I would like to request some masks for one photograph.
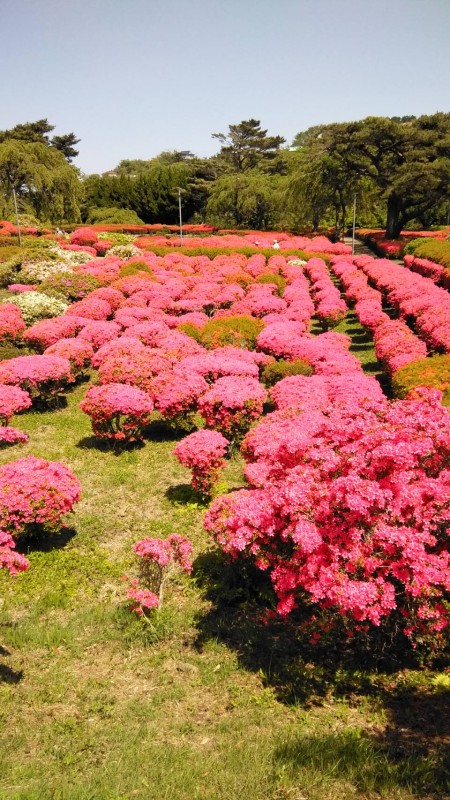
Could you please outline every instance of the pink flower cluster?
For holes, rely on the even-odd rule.
[[[224,458],[230,442],[217,431],[204,429],[191,434],[178,443],[174,450],[174,454],[181,464],[192,470],[192,487],[204,495],[209,496],[218,479],[220,470],[225,464]]]
[[[263,405],[267,398],[267,393],[263,386],[255,378],[238,377],[234,376],[219,378],[201,397],[198,404],[199,411],[204,419],[207,426],[217,430],[230,439],[238,441],[248,430],[251,424],[262,415]]]
[[[15,428],[7,426],[0,426],[0,448],[3,446],[12,444],[19,444],[28,442],[28,435],[21,431]]]
[[[441,265],[428,259],[419,258],[413,255],[405,255],[403,260],[405,265],[408,269],[432,280],[435,285],[439,283],[446,269]]]
[[[15,551],[15,543],[11,535],[0,529],[0,568],[6,568],[11,575],[16,575],[18,572],[27,570],[29,567],[29,562],[25,557]]]
[[[318,409],[300,412],[274,412],[249,434],[242,452],[249,462],[246,474],[253,487],[216,499],[205,519],[206,527],[225,552],[235,555],[242,553],[253,559],[258,567],[269,572],[278,601],[278,613],[289,614],[305,591],[318,606],[337,611],[342,617],[378,625],[392,613],[398,613],[408,635],[438,634],[449,622],[449,611],[443,600],[450,587],[450,558],[448,537],[450,477],[448,467],[450,432],[450,414],[440,404],[440,393],[423,391],[420,400],[389,403],[383,399],[331,405],[326,414]],[[253,445],[259,426],[263,427],[260,450]]]
[[[4,385],[0,387],[0,425],[8,425],[14,414],[24,410],[31,406],[31,399],[28,393],[16,386]]]
[[[320,258],[311,258],[306,264],[304,268],[311,282],[311,288],[312,294],[316,308],[316,316],[327,328],[334,327],[345,318],[347,307],[339,291],[332,282],[329,275],[328,269],[324,261]]]
[[[130,610],[142,617],[150,610],[161,606],[165,586],[174,573],[179,570],[189,574],[192,570],[192,544],[188,538],[178,534],[171,534],[166,540],[155,538],[146,538],[133,545],[133,550],[140,561],[139,566],[139,579],[131,579],[127,594],[128,599],[132,600]]]
[[[0,362],[0,383],[20,387],[34,398],[38,398],[45,401],[50,401],[57,397],[73,380],[70,363],[68,359],[53,355],[34,355],[30,356],[21,356]]]
[[[0,466],[0,529],[14,536],[25,534],[31,525],[42,525],[53,528],[60,526],[62,516],[72,510],[74,504],[81,498],[81,487],[78,480],[69,468],[58,462],[53,462],[31,455]]]
[[[15,305],[11,303],[0,303],[0,341],[10,340],[14,341],[19,339],[26,327],[22,315],[21,310]]]
[[[103,439],[129,442],[142,440],[144,427],[149,423],[151,414],[153,410],[153,404],[149,396],[143,391],[133,386],[119,383],[109,383],[102,386],[92,386],[88,391],[84,399],[80,404],[81,409],[90,416],[94,435]]]

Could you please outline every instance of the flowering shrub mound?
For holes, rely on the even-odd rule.
[[[94,320],[85,325],[78,334],[78,338],[90,343],[93,349],[97,350],[103,345],[117,338],[120,332],[120,328],[118,324],[112,321],[106,321]]]
[[[139,578],[131,580],[127,595],[132,602],[130,609],[139,616],[143,616],[149,611],[162,605],[164,589],[168,582],[178,570],[190,574],[192,570],[192,545],[188,538],[177,534],[172,534],[165,540],[154,538],[148,538],[138,541],[132,548],[139,560]]]
[[[54,317],[64,313],[68,307],[67,303],[56,297],[51,297],[41,292],[35,291],[31,291],[19,295],[10,301],[18,306],[22,314],[23,319],[28,326],[33,324],[42,319]]]
[[[14,551],[16,545],[11,535],[0,529],[0,568],[6,568],[11,575],[16,575],[18,572],[27,570],[29,567],[29,562],[24,556]]]
[[[29,439],[28,435],[21,431],[15,428],[6,426],[0,426],[0,448],[4,446],[18,444],[26,443]]]
[[[112,352],[99,367],[99,384],[118,383],[125,383],[141,389],[146,392],[151,392],[154,378],[161,373],[169,371],[171,367],[171,361],[158,351],[144,348],[128,354],[124,354],[119,351]]]
[[[16,305],[9,303],[0,303],[0,342],[7,340],[15,341],[19,338],[25,329],[26,326],[21,311]]]
[[[192,415],[197,410],[199,398],[207,391],[208,385],[205,379],[199,374],[194,372],[181,375],[174,372],[164,371],[151,382],[150,394],[154,401],[156,409],[168,420],[191,422]]]
[[[130,336],[128,334],[118,338],[112,339],[101,346],[94,354],[92,360],[92,366],[97,369],[106,361],[109,356],[132,356],[139,352],[146,352],[147,350],[140,340]]]
[[[396,612],[407,636],[437,635],[449,623],[449,609],[443,600],[450,587],[450,558],[447,528],[450,515],[449,496],[450,414],[441,406],[439,393],[424,390],[420,400],[395,402],[375,401],[330,408],[327,415],[317,411],[303,414],[286,419],[284,452],[279,446],[275,464],[270,453],[254,463],[249,479],[260,477],[259,488],[245,489],[217,499],[206,516],[206,526],[224,551],[233,555],[244,552],[260,568],[269,572],[278,601],[278,612],[286,616],[306,593],[318,605],[335,611],[344,618],[378,625]],[[300,427],[303,439],[293,462],[289,442]]]
[[[11,385],[0,385],[0,425],[8,425],[14,414],[31,407],[31,399],[28,393],[17,386]]]
[[[57,356],[69,360],[71,367],[71,373],[74,378],[79,378],[90,366],[94,351],[90,343],[80,338],[71,339],[71,337],[66,339],[61,339],[57,342],[49,347],[44,351],[44,355]]]
[[[90,293],[90,300],[98,299],[106,301],[114,312],[119,309],[125,302],[125,296],[119,291],[111,287],[99,287]]]
[[[56,529],[60,526],[62,516],[72,510],[74,505],[81,498],[81,485],[71,470],[60,462],[52,462],[29,454],[27,457],[0,466],[0,529],[13,536],[28,534],[32,525],[41,525],[47,528]]]
[[[0,363],[0,384],[18,386],[30,394],[33,399],[38,398],[44,401],[50,401],[58,396],[73,380],[70,363],[67,359],[52,355],[33,355],[16,357]]]
[[[54,296],[69,302],[81,300],[94,290],[100,286],[99,282],[94,276],[84,273],[77,273],[69,270],[65,272],[60,272],[49,277],[39,285],[40,291],[50,296]]]
[[[88,228],[81,228],[75,230],[70,236],[70,243],[75,245],[84,246],[91,246],[95,244],[98,240],[98,236],[96,231],[92,229]]]
[[[218,479],[220,470],[225,464],[224,457],[230,442],[218,432],[205,429],[191,434],[178,443],[174,450],[174,454],[181,464],[192,470],[192,487],[204,495],[209,496]]]
[[[249,360],[233,355],[229,355],[223,352],[224,348],[219,348],[212,351],[206,351],[200,355],[188,357],[182,360],[174,367],[174,371],[179,375],[187,376],[193,372],[203,376],[208,382],[212,382],[220,377],[229,376],[243,376],[252,377],[257,379],[259,375],[259,370],[257,365],[253,360]]]
[[[90,416],[94,435],[102,439],[126,442],[140,441],[143,437],[143,429],[149,422],[150,416],[153,410],[153,404],[149,396],[138,388],[126,384],[112,383],[101,386],[92,386],[88,391],[84,399],[80,404],[81,409]]]
[[[31,347],[41,352],[57,342],[63,338],[67,338],[74,337],[87,321],[80,321],[80,319],[74,316],[64,316],[38,322],[26,330],[23,335],[23,340]]]
[[[87,296],[86,298],[72,304],[68,310],[66,315],[74,315],[98,321],[105,321],[112,315],[112,309],[109,303],[103,298]]]
[[[218,379],[200,399],[198,404],[199,410],[205,421],[207,427],[218,430],[230,439],[240,440],[249,429],[252,423],[262,415],[263,405],[267,398],[267,393],[263,386],[255,379],[243,377],[224,377]]]

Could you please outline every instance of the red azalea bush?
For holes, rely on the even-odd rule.
[[[71,470],[60,462],[52,462],[29,454],[27,457],[0,466],[0,529],[13,536],[22,535],[30,532],[30,526],[41,525],[53,529],[60,527],[62,516],[72,510],[74,504],[81,498],[81,485]]]
[[[284,431],[278,435],[276,417],[274,437],[285,447],[270,448],[252,463],[246,473],[253,487],[216,499],[206,517],[206,526],[224,551],[234,556],[241,552],[253,559],[259,568],[268,571],[278,600],[278,613],[286,615],[306,597],[343,618],[379,625],[395,613],[409,637],[431,634],[436,639],[449,621],[449,606],[444,602],[450,587],[450,557],[447,527],[450,517],[449,491],[450,415],[440,403],[440,393],[423,390],[421,400],[364,402],[330,407],[327,414],[315,411],[284,417]],[[269,418],[265,418],[265,440],[270,434]],[[297,449],[291,445],[299,432]]]
[[[92,386],[88,391],[84,399],[80,404],[81,409],[90,416],[94,435],[102,439],[126,442],[140,441],[143,437],[143,429],[149,422],[153,408],[153,404],[150,398],[146,393],[135,387],[125,384],[114,383],[101,386]]]
[[[98,236],[96,231],[92,229],[88,228],[81,228],[75,230],[70,236],[70,243],[81,247],[94,245],[98,240]]]
[[[11,535],[0,529],[0,568],[5,568],[9,571],[10,575],[16,575],[18,572],[27,570],[29,567],[29,563],[27,559],[20,554],[15,552],[15,543]]]
[[[220,470],[225,464],[224,457],[230,442],[217,431],[204,429],[191,434],[178,443],[174,450],[174,454],[181,464],[192,470],[192,487],[204,495],[209,496],[218,479]]]
[[[118,383],[125,383],[151,393],[154,379],[160,374],[171,370],[171,361],[158,351],[144,348],[128,354],[123,354],[119,350],[111,353],[99,367],[99,384]]]
[[[8,425],[14,414],[31,407],[31,399],[28,393],[17,386],[11,385],[0,386],[0,425]]]
[[[0,341],[10,340],[14,341],[18,339],[24,331],[26,326],[20,308],[12,303],[0,303]]]
[[[32,355],[16,357],[0,363],[0,384],[18,386],[30,394],[32,398],[36,398],[46,401],[51,401],[63,392],[69,383],[73,382],[70,363],[67,359],[52,355]]]
[[[203,417],[207,426],[217,430],[230,439],[240,440],[249,429],[252,423],[262,415],[263,405],[267,398],[267,392],[261,384],[253,378],[239,377],[234,376],[219,378],[198,401],[199,412]]]
[[[192,568],[192,545],[188,538],[177,534],[172,534],[165,540],[154,538],[147,538],[139,541],[133,546],[133,550],[139,560],[139,578],[131,580],[127,595],[132,602],[130,609],[142,617],[150,610],[161,606],[165,587],[173,575],[180,570],[190,575]]]

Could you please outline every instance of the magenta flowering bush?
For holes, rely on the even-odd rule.
[[[192,423],[192,415],[197,411],[199,398],[208,390],[208,385],[202,376],[194,372],[187,372],[182,375],[167,371],[163,371],[152,381],[150,393],[155,403],[155,407],[165,419],[188,423]]]
[[[194,489],[206,496],[210,495],[214,486],[218,482],[219,473],[225,462],[224,458],[230,442],[217,431],[205,429],[193,433],[186,437],[177,444],[173,452],[181,464],[192,470],[192,485]]]
[[[89,320],[81,320],[74,316],[62,316],[49,319],[41,320],[30,327],[24,332],[23,339],[29,346],[39,352],[43,351],[60,340],[68,338],[75,337],[78,332]]]
[[[29,562],[25,557],[15,551],[16,544],[11,535],[0,529],[0,569],[3,568],[7,569],[11,575],[16,575],[18,572],[27,570],[29,567]]]
[[[118,383],[113,383],[100,386],[92,386],[88,391],[84,399],[80,404],[81,409],[90,416],[94,435],[101,439],[128,443],[142,440],[144,427],[148,424],[153,410],[153,402],[147,394],[134,386]]]
[[[216,499],[206,517],[205,525],[225,552],[232,554],[244,553],[269,574],[278,600],[278,612],[286,616],[305,597],[349,620],[379,625],[395,613],[406,634],[412,638],[430,635],[436,639],[449,622],[449,608],[445,601],[450,588],[448,524],[450,516],[449,490],[450,414],[440,404],[440,393],[423,390],[420,401],[366,401],[329,408],[327,415],[315,409],[310,412],[275,412],[272,436],[268,417],[260,449],[244,448],[244,456],[253,460],[245,472],[253,487]]]
[[[192,570],[192,544],[188,538],[178,534],[171,534],[166,540],[155,538],[147,538],[139,541],[133,546],[133,550],[139,560],[139,578],[130,580],[127,596],[132,602],[130,609],[142,618],[149,611],[162,605],[165,587],[171,578],[180,571],[190,574]]]
[[[0,466],[0,529],[13,536],[28,534],[32,526],[38,525],[53,529],[60,527],[62,516],[72,510],[74,505],[81,498],[81,485],[71,470],[60,462],[52,462],[29,454],[27,457]]]
[[[26,327],[20,308],[12,303],[0,303],[0,341],[9,340],[14,341],[20,338]]]
[[[88,342],[91,344],[94,350],[98,350],[104,344],[117,338],[120,332],[120,328],[118,324],[112,321],[93,320],[92,322],[88,322],[81,330],[78,335],[78,338]]]
[[[115,349],[100,365],[98,372],[100,384],[119,383],[127,383],[151,394],[154,379],[161,373],[171,371],[172,362],[159,351],[143,347],[127,354]]]
[[[267,391],[255,378],[239,377],[232,376],[218,379],[199,400],[198,407],[207,427],[215,429],[231,440],[239,441],[249,429],[252,423],[262,415],[263,405],[267,398]]]
[[[21,356],[0,362],[0,384],[18,386],[28,393],[34,399],[39,399],[45,402],[49,402],[56,399],[73,380],[70,363],[68,359],[53,355],[32,355],[30,356]]]
[[[0,448],[4,446],[18,444],[26,443],[29,439],[28,435],[21,431],[15,428],[7,426],[0,426]]]
[[[73,315],[97,321],[106,321],[112,314],[112,307],[108,301],[97,296],[88,295],[86,298],[72,304],[67,311],[65,316],[73,316]]]
[[[0,386],[0,425],[7,426],[15,413],[25,410],[31,406],[31,399],[28,393],[17,386],[7,385]]]
[[[72,376],[76,379],[83,375],[90,365],[94,354],[94,351],[90,343],[80,338],[64,338],[49,347],[44,351],[44,355],[57,356],[66,359],[70,362]]]

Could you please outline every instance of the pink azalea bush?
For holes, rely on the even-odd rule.
[[[192,419],[192,415],[197,411],[199,398],[208,390],[208,385],[202,376],[194,372],[181,375],[168,371],[164,371],[154,378],[149,391],[155,403],[155,407],[165,419],[174,421],[190,423]]]
[[[450,516],[449,492],[450,414],[440,403],[440,392],[423,390],[421,399],[394,402],[366,401],[331,407],[326,415],[317,410],[302,413],[278,412],[274,415],[274,432],[266,450],[253,454],[254,461],[245,472],[253,487],[216,499],[206,516],[205,525],[222,549],[233,556],[243,553],[269,574],[278,600],[278,613],[288,615],[305,597],[345,619],[378,626],[396,613],[407,636],[438,635],[449,623],[449,609],[444,600],[450,587],[450,558],[447,528]],[[264,442],[270,437],[270,419],[266,417]],[[279,414],[284,413],[284,430],[278,432]],[[246,459],[251,458],[251,450],[243,448]]]
[[[180,571],[190,574],[192,570],[192,545],[188,538],[178,534],[171,534],[166,540],[155,538],[147,538],[139,541],[133,546],[133,550],[139,561],[139,578],[130,580],[127,596],[131,601],[130,609],[139,616],[143,617],[151,610],[161,606],[165,587],[174,574]]]
[[[0,384],[17,386],[29,393],[33,399],[38,399],[48,402],[56,399],[73,380],[70,363],[68,359],[53,355],[33,355],[29,356],[21,356],[0,362]]]
[[[261,416],[263,411],[263,405],[267,398],[267,393],[263,386],[255,378],[239,377],[220,377],[200,399],[198,405],[199,411],[205,421],[207,427],[217,430],[231,440],[240,440],[250,428],[251,424]]]
[[[153,403],[147,394],[134,386],[118,383],[112,383],[100,386],[92,386],[88,391],[84,399],[80,404],[81,409],[90,416],[94,435],[101,439],[124,442],[142,441],[144,427],[148,424],[153,410]]]
[[[28,455],[29,456],[0,466],[0,529],[13,536],[23,535],[30,531],[31,526],[40,525],[53,529],[60,527],[62,515],[72,511],[74,504],[81,498],[81,485],[71,470],[60,462],[54,462]]]
[[[27,570],[29,567],[29,562],[25,557],[15,551],[16,544],[11,535],[0,529],[0,569],[3,568],[7,569],[11,575],[16,575],[18,572]]]
[[[12,303],[0,303],[0,341],[10,340],[14,341],[20,338],[26,327],[20,308]]]
[[[27,434],[15,428],[7,426],[0,426],[0,448],[4,446],[9,445],[20,444],[28,442],[29,438]]]
[[[8,425],[14,414],[24,410],[31,406],[31,399],[28,393],[16,386],[4,385],[0,387],[0,425]]]
[[[44,351],[44,355],[57,356],[66,359],[70,362],[72,375],[75,379],[80,377],[89,367],[94,354],[94,351],[90,343],[80,338],[64,338],[49,347]]]
[[[225,464],[224,457],[230,442],[217,431],[204,429],[193,433],[186,437],[178,443],[173,452],[181,464],[192,470],[192,487],[205,496],[209,496],[218,479],[220,470]]]

